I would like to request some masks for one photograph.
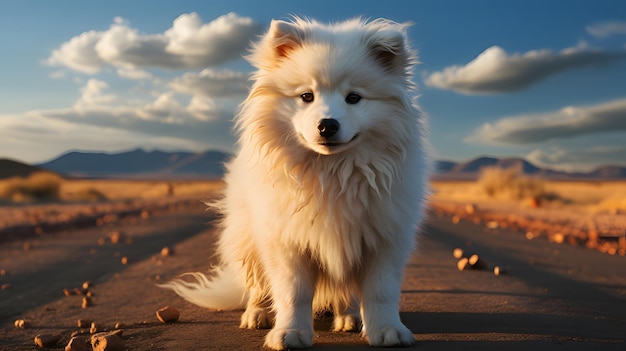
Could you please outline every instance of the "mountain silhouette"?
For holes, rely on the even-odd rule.
[[[146,151],[142,149],[137,149],[119,153],[97,153],[72,151],[50,161],[37,165],[39,167],[72,177],[85,177],[89,178],[98,177],[157,179],[170,179],[174,178],[187,179],[196,179],[219,178],[224,175],[224,162],[229,158],[229,154],[219,151],[208,151],[200,153],[182,152]]]

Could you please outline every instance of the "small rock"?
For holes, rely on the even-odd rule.
[[[0,286],[0,290],[8,290],[12,288],[12,285],[9,283],[5,283],[1,285]]]
[[[95,322],[92,322],[91,325],[90,330],[90,334],[95,334],[103,331],[104,329],[104,327],[99,324]]]
[[[161,256],[165,257],[173,255],[173,250],[168,247],[163,247],[161,251]]]
[[[96,334],[91,337],[91,345],[94,351],[124,351],[125,349],[123,343],[123,341],[120,336],[122,331],[114,331],[112,332],[100,333]]]
[[[86,290],[94,286],[94,284],[90,281],[89,280],[84,282],[83,281],[82,288]]]
[[[457,263],[457,267],[459,271],[462,271],[468,268],[469,267],[468,262],[468,258],[464,257],[462,257]]]
[[[22,319],[19,319],[14,322],[15,327],[21,329],[25,329],[29,327],[30,325],[28,322]]]
[[[120,243],[126,239],[124,238],[126,238],[124,234],[117,230],[115,231],[113,231],[108,234],[110,240],[112,244],[116,244]]]
[[[461,259],[463,256],[463,249],[459,248],[455,248],[453,251],[453,254],[454,258],[459,259]]]
[[[124,266],[125,265],[128,263],[128,257],[125,256],[121,258],[121,262]]]
[[[163,308],[156,311],[156,315],[159,320],[163,323],[170,323],[178,321],[180,313],[179,312],[176,308],[169,306],[167,306]]]
[[[82,304],[81,306],[83,309],[92,306],[92,301],[90,297],[85,296],[82,300]]]
[[[487,268],[487,263],[477,255],[475,254],[471,256],[470,256],[468,260],[468,262],[470,265],[472,269],[482,270]]]
[[[498,276],[506,274],[506,271],[502,268],[498,266],[495,266],[494,269],[494,275]]]
[[[496,221],[490,221],[486,223],[487,228],[491,229],[495,229],[499,227],[499,223]]]
[[[60,335],[50,334],[38,334],[34,339],[35,344],[40,347],[51,347],[56,345],[61,338],[61,336]]]

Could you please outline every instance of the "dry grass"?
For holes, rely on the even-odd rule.
[[[620,213],[626,213],[626,181],[606,182],[551,181],[542,180],[543,190],[551,201],[543,201],[542,206],[551,208],[572,209],[589,213],[605,213],[609,214]],[[484,189],[483,185],[476,181],[442,181],[431,184],[434,190],[433,201],[446,201],[468,203],[497,203],[502,206],[513,205],[527,205],[528,201],[506,196],[490,197]]]
[[[223,186],[222,181],[152,181],[130,180],[110,180],[106,179],[98,180],[64,179],[50,173],[36,173],[27,178],[13,178],[0,180],[0,200],[16,203],[47,201],[76,202],[92,202],[97,201],[137,199],[155,199],[164,197],[183,196],[198,196],[199,200],[204,200],[208,194],[212,194]]]
[[[54,174],[46,172],[39,172],[33,174],[26,178],[16,177],[5,180],[0,183],[0,198],[14,202],[27,202],[58,199],[62,182],[62,178]]]
[[[540,200],[553,199],[556,195],[547,191],[544,181],[538,178],[524,175],[520,168],[514,167],[505,169],[496,167],[484,167],[481,172],[478,182],[483,190],[489,197],[511,199],[515,200],[532,199]]]

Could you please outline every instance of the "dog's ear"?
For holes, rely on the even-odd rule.
[[[272,42],[273,47],[275,51],[275,54],[278,59],[287,57],[291,51],[301,45],[304,39],[304,34],[300,27],[291,23],[279,20],[272,20],[268,33],[268,36]]]
[[[397,73],[401,74],[405,72],[406,67],[410,65],[409,60],[409,56],[410,56],[405,47],[406,36],[403,30],[397,30],[391,28],[387,29],[383,29],[372,33],[368,44],[370,51],[377,62],[386,70],[393,73]]]

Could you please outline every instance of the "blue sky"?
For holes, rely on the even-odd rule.
[[[242,58],[251,40],[264,31],[272,18],[286,19],[292,13],[326,22],[361,16],[367,18],[385,17],[399,22],[412,21],[409,35],[422,63],[414,69],[420,104],[431,117],[431,140],[439,159],[462,161],[481,155],[524,157],[541,166],[569,170],[587,170],[603,164],[626,165],[626,2],[618,0],[580,1],[392,1],[194,1],[55,1],[3,0],[0,4],[0,157],[37,163],[71,150],[115,152],[135,148],[203,151],[211,148],[231,151],[234,139],[229,130],[235,108],[245,96],[246,80],[252,69]]]

